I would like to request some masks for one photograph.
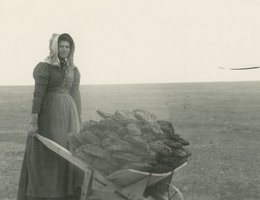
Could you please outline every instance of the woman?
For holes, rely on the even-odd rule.
[[[39,141],[34,137],[36,132],[56,142],[69,150],[68,135],[79,132],[81,120],[81,102],[79,89],[80,75],[78,68],[74,66],[73,59],[75,47],[73,40],[69,34],[64,33],[60,35],[54,33],[50,41],[50,55],[44,61],[39,63],[34,69],[33,74],[35,81],[34,95],[32,109],[32,119],[30,124],[25,153],[22,168],[18,192],[18,200],[56,200],[73,199],[78,192],[82,182],[79,169],[77,169],[53,152],[48,149]]]

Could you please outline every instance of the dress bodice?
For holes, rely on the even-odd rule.
[[[79,115],[81,112],[81,106],[79,89],[80,75],[80,74],[77,68],[68,67],[65,71],[59,67],[48,64],[49,63],[40,62],[35,68],[33,72],[33,76],[35,80],[34,96],[32,109],[32,113],[40,113],[42,102],[46,94],[50,92],[64,92],[70,94],[73,98],[78,108]]]

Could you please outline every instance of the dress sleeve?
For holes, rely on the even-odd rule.
[[[48,86],[49,74],[48,65],[42,62],[38,64],[37,65],[34,69],[33,74],[33,75],[35,82],[33,97],[32,113],[40,113],[41,108],[42,104],[42,101],[46,93],[47,87]]]
[[[81,97],[79,88],[80,82],[80,73],[78,69],[76,68],[75,67],[74,74],[74,81],[72,87],[70,91],[70,93],[74,100],[76,104],[78,112],[80,122],[81,124]]]

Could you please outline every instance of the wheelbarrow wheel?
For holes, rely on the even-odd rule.
[[[184,200],[183,194],[181,192],[177,187],[171,184],[169,184],[169,188],[167,192],[163,193],[157,190],[155,189],[157,188],[152,188],[154,189],[150,191],[149,195],[145,198],[143,199],[146,200]]]
[[[177,187],[171,184],[168,186],[170,186],[169,189],[169,194],[168,199],[171,200],[179,200],[177,199],[181,200],[184,200],[183,194],[181,192]]]

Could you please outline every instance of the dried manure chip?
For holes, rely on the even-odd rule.
[[[87,130],[83,132],[76,135],[77,139],[83,143],[87,143],[96,145],[100,145],[100,141],[98,137],[93,133],[91,131],[87,131]]]
[[[127,126],[128,133],[131,135],[136,136],[140,136],[142,133],[140,129],[137,125],[136,123],[129,123]]]
[[[83,145],[79,148],[82,148],[82,150],[91,155],[94,156],[105,159],[108,159],[110,156],[109,152],[106,151],[102,148],[98,146],[91,144],[85,144],[87,145]]]
[[[114,153],[113,152],[112,157],[122,160],[133,162],[140,162],[143,160],[139,157],[128,153],[121,153],[117,152],[119,153]]]

